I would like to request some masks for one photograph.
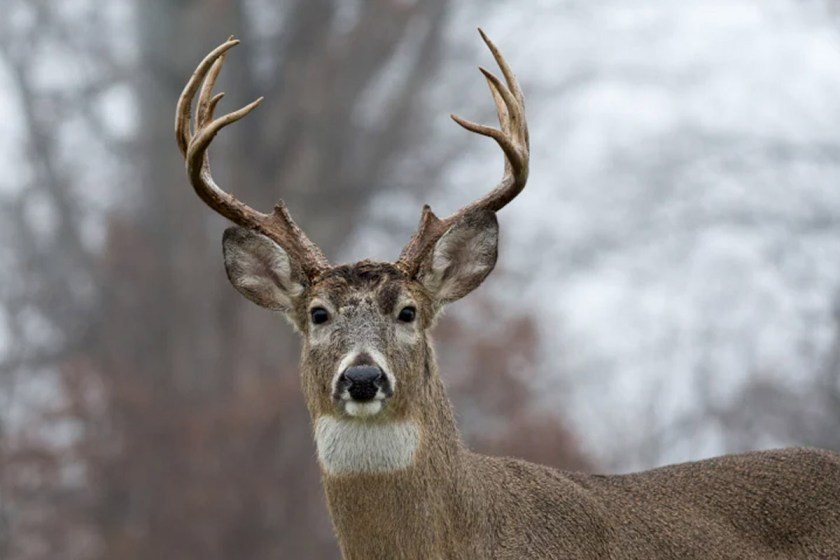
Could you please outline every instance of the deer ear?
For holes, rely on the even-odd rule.
[[[494,212],[485,208],[466,213],[442,235],[420,267],[417,279],[431,294],[439,305],[443,305],[458,300],[478,287],[494,267],[497,259],[498,235],[498,223]]]
[[[263,307],[288,313],[293,309],[296,299],[304,293],[305,276],[296,263],[291,260],[285,250],[272,240],[247,228],[231,227],[224,232],[223,241],[224,261],[228,277],[235,288],[248,299]]]

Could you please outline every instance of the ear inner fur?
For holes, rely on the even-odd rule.
[[[270,239],[260,234],[244,228],[230,228],[225,231],[223,239],[223,251],[226,270],[231,283],[245,296],[262,307],[287,312],[291,311],[304,291],[304,277],[290,259],[285,250]]]
[[[418,274],[418,280],[429,292],[439,305],[445,305],[463,297],[478,287],[494,268],[497,259],[498,243],[498,224],[495,213],[483,208],[463,216],[461,220],[454,224],[442,235],[421,265]]]

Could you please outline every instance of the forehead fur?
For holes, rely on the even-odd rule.
[[[377,303],[383,313],[389,313],[397,303],[401,293],[407,290],[412,291],[408,277],[391,263],[364,260],[355,263],[338,266],[325,273],[315,287],[315,293],[326,296],[336,304],[340,305],[356,301],[359,296],[368,297]]]
[[[407,280],[407,276],[391,263],[363,260],[355,263],[342,265],[332,268],[321,277],[319,283],[327,286],[342,285],[343,287],[371,289],[393,280]]]

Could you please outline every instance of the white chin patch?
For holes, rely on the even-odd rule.
[[[380,412],[382,408],[382,400],[374,400],[366,402],[361,402],[350,400],[345,402],[345,410],[348,415],[361,418],[373,416]]]
[[[353,419],[342,419],[331,416],[321,416],[315,423],[315,438],[319,462],[326,473],[333,475],[358,472],[386,472],[404,469],[412,465],[416,451],[420,442],[420,429],[414,422],[404,421],[382,423],[370,422],[360,422]]]

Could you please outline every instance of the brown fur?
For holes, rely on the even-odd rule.
[[[605,476],[565,472],[514,459],[487,457],[469,452],[460,442],[448,401],[422,416],[424,440],[414,465],[402,472],[322,476],[327,500],[344,557],[348,560],[445,559],[601,559],[628,560],[683,559],[733,560],[840,559],[840,455],[820,450],[792,449],[742,454],[677,465],[629,475]],[[445,400],[445,393],[436,370],[427,396]]]

